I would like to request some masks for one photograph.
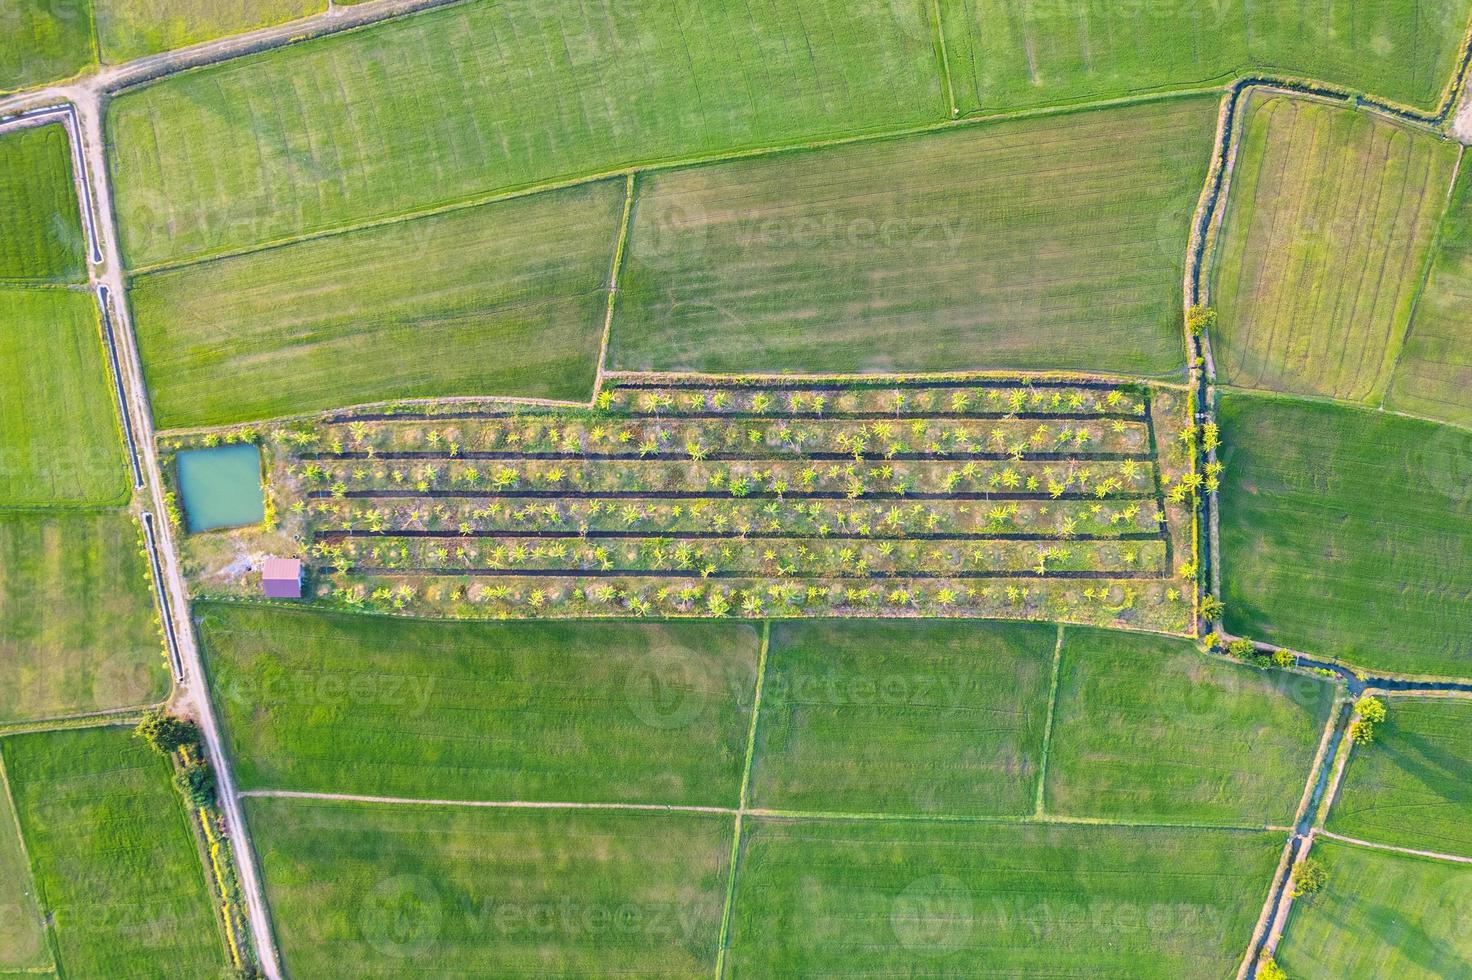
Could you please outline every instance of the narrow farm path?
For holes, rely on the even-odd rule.
[[[1319,836],[1336,841],[1366,848],[1457,863],[1472,864],[1472,857],[1453,855],[1433,851],[1409,848],[1377,843],[1320,830]]]
[[[285,23],[176,49],[105,67],[63,83],[15,92],[0,99],[0,115],[7,115],[34,106],[63,99],[74,102],[76,93],[83,91],[110,92],[154,78],[312,38],[333,34],[422,10],[457,3],[464,0],[365,0],[349,6],[329,5],[327,11]]]
[[[247,790],[240,793],[240,797],[297,799],[413,806],[503,809],[622,811],[633,812],[683,812],[728,815],[735,816],[740,812],[737,808],[713,806],[665,804],[601,802],[525,801],[521,800],[497,801],[398,797],[342,793],[279,790]]]
[[[121,388],[123,417],[140,489],[144,491],[141,515],[176,681],[174,704],[198,721],[218,783],[219,797],[227,831],[232,839],[254,943],[265,974],[273,980],[281,975],[255,860],[214,709],[203,683],[204,673],[190,615],[189,598],[168,519],[148,397],[126,298],[126,284],[120,257],[102,127],[102,100],[96,89],[73,92],[74,137],[89,190],[82,204],[91,211],[94,201],[99,260],[91,266],[91,279],[97,290],[117,381]]]
[[[1106,819],[1046,814],[1041,816],[951,813],[914,813],[827,811],[740,806],[736,807],[677,804],[606,802],[439,799],[328,792],[269,789],[254,789],[239,792],[240,798],[269,798],[347,802],[400,806],[521,810],[646,812],[682,812],[789,820],[942,824],[1033,825],[1145,829],[1202,830],[1248,832],[1275,831],[1288,832],[1290,828],[1270,825],[1148,820]]]

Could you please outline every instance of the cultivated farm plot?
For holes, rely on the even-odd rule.
[[[1468,5],[1464,0],[1332,0],[1315,4],[1266,3],[1238,0],[1202,3],[1178,0],[1150,4],[1069,2],[1017,4],[1008,0],[939,0],[955,100],[963,113],[992,112],[1026,106],[1093,100],[1217,83],[1231,77],[1267,70],[1331,83],[1433,110],[1442,96],[1467,27]]]
[[[140,552],[142,539],[131,516],[122,511],[58,512],[0,512],[0,708],[0,724],[151,704],[168,694],[169,676],[163,658],[147,564]]]
[[[1066,629],[1064,635],[1043,809],[1073,817],[1190,822],[1254,826],[1292,823],[1333,701],[1333,687],[1320,679],[1269,674],[1248,666],[1223,663],[1200,655],[1188,641],[1100,630]]]
[[[0,47],[0,91],[24,88],[73,75],[93,62],[94,50],[92,42],[90,0],[8,0],[0,9],[0,37],[7,39]]]
[[[1472,952],[1472,865],[1462,864],[1391,853],[1320,839],[1314,844],[1311,855],[1327,869],[1327,883],[1318,895],[1295,901],[1275,958],[1292,978],[1306,980],[1395,977],[1399,980],[1437,980],[1465,976]]]
[[[1033,813],[1057,630],[1049,625],[866,620],[779,623],[772,626],[751,781],[752,806],[810,811],[1024,815]]]
[[[0,499],[5,506],[94,505],[120,504],[128,499],[128,487],[115,397],[111,388],[94,298],[86,292],[55,289],[0,288]]]
[[[0,741],[0,749],[62,976],[97,977],[156,976],[214,978],[226,970],[227,958],[221,926],[217,922],[198,850],[181,799],[170,783],[170,765],[124,728],[98,728],[10,736]]]
[[[122,96],[111,105],[108,124],[124,254],[131,268],[233,250],[525,187],[619,170],[632,165],[898,128],[941,119],[946,113],[933,35],[922,0],[856,5],[843,0],[761,0],[737,6],[686,1],[633,6],[614,0],[460,4],[170,77]]]
[[[195,608],[213,692],[223,714],[238,782],[244,787],[448,799],[630,802],[734,806],[737,801],[755,688],[758,642],[755,628],[739,624],[531,623],[524,624],[450,623],[207,603]]]
[[[61,124],[50,124],[24,129],[0,137],[0,282],[53,283],[72,283],[84,280],[86,256],[67,132]]]
[[[640,177],[610,344],[611,365],[626,370],[697,370],[735,373],[990,370],[1076,370],[1162,376],[1182,366],[1179,286],[1189,225],[1206,173],[1219,102],[1214,95],[989,124],[945,132],[663,172]]]
[[[1367,841],[1472,858],[1472,788],[1467,777],[1472,768],[1472,700],[1395,697],[1388,700],[1387,720],[1376,726],[1374,742],[1356,747],[1328,820],[1327,830]]]
[[[1464,162],[1442,221],[1427,283],[1417,306],[1385,403],[1387,408],[1443,419],[1466,426],[1472,425],[1472,346],[1467,343],[1468,308],[1472,308],[1472,170]]]
[[[484,809],[346,804],[321,801],[250,798],[247,810],[284,963],[294,976],[359,978],[422,975],[575,977],[609,975],[655,978],[709,976],[714,967],[731,851],[732,817],[700,813],[620,813],[581,811],[489,811]]]
[[[1232,632],[1384,671],[1466,677],[1472,674],[1472,603],[1472,505],[1466,467],[1472,452],[1472,432],[1352,407],[1233,392],[1223,396],[1219,416],[1226,443],[1222,452],[1227,464],[1221,490],[1221,557],[1227,628]]]
[[[749,820],[744,823],[725,974],[727,978],[797,976],[851,977],[923,973],[951,977],[1035,975],[1150,978],[1218,978],[1230,975],[1243,954],[1283,844],[1280,834],[1192,829],[850,821]]]
[[[137,277],[128,289],[156,420],[164,428],[232,423],[398,398],[490,394],[585,400],[591,397],[608,300],[607,285],[624,205],[624,181],[608,181],[305,242]]]
[[[1355,110],[1307,99],[1257,92],[1249,97],[1215,274],[1214,295],[1220,318],[1213,342],[1222,379],[1234,385],[1378,404],[1385,394],[1423,280],[1428,255],[1461,149],[1455,144]]]
[[[243,2],[220,2],[216,0],[91,0],[98,46],[104,63],[117,63],[221,37],[285,22],[327,10],[327,0],[247,0]]]
[[[28,860],[20,838],[19,829],[4,780],[3,762],[0,762],[0,976],[29,972],[49,973],[54,965],[46,940],[45,931]]]
[[[262,441],[277,511],[288,515],[311,569],[311,594],[321,603],[349,608],[468,618],[637,615],[706,616],[947,615],[1062,620],[1185,631],[1191,610],[1178,564],[1189,551],[1188,457],[1181,438],[1188,403],[1181,390],[1081,380],[1005,379],[719,384],[628,378],[604,390],[595,409],[553,412],[470,404],[343,415],[230,435]],[[192,568],[199,595],[251,595],[253,578],[230,574],[218,555]],[[185,449],[199,438],[165,439],[165,450]]]

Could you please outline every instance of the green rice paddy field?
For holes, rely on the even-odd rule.
[[[358,805],[323,801],[250,798],[246,809],[285,966],[294,976],[359,978],[416,975],[579,977],[592,975],[661,978],[709,976],[714,966],[731,852],[732,817],[700,813],[624,813],[581,811],[507,811],[419,806]]]
[[[683,0],[633,8],[616,0],[461,4],[168,78],[112,102],[108,123],[125,256],[134,268],[230,250],[551,181],[602,173],[635,164],[901,127],[938,119],[945,114],[935,48],[923,1],[856,5],[840,0],[761,0],[739,5]]]
[[[61,283],[79,282],[85,278],[85,248],[72,170],[69,142],[65,128],[57,123],[12,132],[0,139],[0,282]]]
[[[4,766],[0,763],[0,976],[29,972],[50,973],[53,966],[28,861],[4,778]]]
[[[104,62],[116,63],[233,34],[281,23],[327,10],[327,0],[237,0],[230,2],[215,0],[91,0],[98,44]]]
[[[1472,858],[1472,789],[1466,776],[1472,767],[1472,700],[1397,697],[1389,699],[1387,720],[1377,726],[1374,742],[1356,747],[1326,826],[1330,831],[1363,840]]]
[[[1314,844],[1311,854],[1327,868],[1328,880],[1324,889],[1310,900],[1295,901],[1276,959],[1294,980],[1332,980],[1391,977],[1401,980],[1436,980],[1465,976],[1467,964],[1472,961],[1472,866],[1378,851],[1321,839]]]
[[[0,7],[0,37],[24,39],[23,43],[8,42],[0,46],[0,92],[22,88],[70,76],[92,63],[94,59],[89,0],[6,0]]]
[[[167,695],[169,687],[146,560],[140,553],[140,535],[131,516],[122,511],[0,512],[0,666],[0,724],[151,704]]]
[[[1175,0],[1152,4],[1083,0],[1018,3],[1011,0],[938,0],[956,102],[963,112],[994,112],[1022,106],[1115,97],[1188,85],[1206,85],[1262,70],[1330,82],[1416,106],[1435,108],[1441,99],[1467,26],[1468,4],[1463,0],[1333,0],[1308,4],[1221,0],[1209,3]]]
[[[1472,171],[1464,160],[1441,225],[1430,273],[1405,342],[1386,400],[1387,408],[1444,419],[1465,426],[1472,425],[1472,346],[1467,343],[1467,311],[1472,304]]]
[[[219,977],[227,966],[224,939],[211,902],[203,866],[179,795],[170,784],[170,764],[123,728],[98,728],[10,736],[0,741],[0,748],[40,900],[49,926],[60,975],[83,977]]]
[[[849,812],[1031,814],[1044,732],[1057,630],[1044,624],[877,621],[780,622],[772,627],[751,782],[751,804],[758,807]]]
[[[444,799],[594,801],[734,805],[742,774],[758,660],[758,634],[749,626],[692,623],[657,625],[614,623],[469,624],[302,612],[221,603],[199,605],[197,615],[215,701],[221,707],[240,786]]]
[[[1219,414],[1227,464],[1221,491],[1221,559],[1228,630],[1381,671],[1466,677],[1472,674],[1472,606],[1466,599],[1472,584],[1472,502],[1465,463],[1472,453],[1472,432],[1346,406],[1234,392],[1222,396]]]
[[[1290,824],[1299,803],[1333,700],[1333,687],[1317,679],[1272,674],[1203,657],[1179,640],[1092,629],[1068,629],[1065,634],[1043,807],[1049,812],[1081,817],[1235,824]]]
[[[1179,285],[1189,222],[1202,190],[1219,104],[1211,95],[985,125],[947,132],[659,173],[640,178],[609,350],[612,364],[623,369],[786,372],[925,371],[968,369],[1072,369],[1155,375],[1178,369],[1182,361]]]
[[[1361,112],[1306,99],[1257,92],[1247,101],[1242,142],[1235,166],[1213,291],[1220,319],[1213,341],[1221,378],[1232,385],[1331,397],[1377,405],[1384,396],[1424,278],[1429,253],[1460,154],[1460,146]]]
[[[988,824],[924,824],[857,821],[795,821],[755,819],[744,823],[725,977],[926,975],[951,977],[1054,976],[1181,978],[1230,977],[1242,957],[1282,847],[1281,834],[1186,829]]]
[[[625,203],[625,182],[619,179],[354,232],[137,277],[128,290],[156,420],[162,428],[230,423],[396,398],[494,393],[587,401],[591,397],[607,306],[607,284]]]
[[[0,288],[0,499],[5,506],[118,504],[127,500],[129,491],[115,398],[111,388],[94,298],[87,292],[54,289]]]
[[[749,806],[761,810],[926,817],[1032,817],[1039,812],[1076,818],[1255,827],[1291,822],[1327,717],[1331,689],[1315,678],[1278,682],[1248,668],[1204,660],[1185,640],[1067,628],[1039,624],[868,620],[772,624],[749,782]],[[212,691],[221,707],[238,780],[244,788],[454,800],[647,803],[734,807],[738,804],[756,683],[757,636],[753,627],[706,623],[462,623],[300,611],[222,601],[196,607]],[[1038,783],[1047,769],[1047,794],[1040,812]]]

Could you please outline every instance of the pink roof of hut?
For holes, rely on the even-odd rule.
[[[298,559],[268,558],[263,565],[263,583],[265,596],[271,598],[300,598],[302,593],[302,562]]]

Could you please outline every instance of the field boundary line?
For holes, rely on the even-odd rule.
[[[10,735],[135,724],[147,710],[164,706],[171,698],[165,698],[154,702],[68,715],[56,715],[42,718],[0,723],[0,739]]]
[[[1384,411],[1394,384],[1396,374],[1407,344],[1412,334],[1418,313],[1433,271],[1441,244],[1445,220],[1450,209],[1457,182],[1466,156],[1466,145],[1460,145],[1456,161],[1452,169],[1450,181],[1438,212],[1438,216],[1407,318],[1405,328],[1395,346],[1394,353],[1385,369],[1383,389],[1377,402],[1377,410]]]
[[[1472,423],[1451,421],[1405,411],[1381,407],[1359,402],[1315,394],[1291,393],[1222,382],[1216,386],[1227,392],[1283,401],[1302,402],[1353,409],[1372,414],[1382,414],[1436,425],[1472,433]]]
[[[961,115],[956,99],[954,86],[950,66],[940,5],[940,0],[931,0],[931,12],[936,45],[939,56],[939,65],[947,102],[950,119],[956,119]]]
[[[1445,853],[1373,842],[1334,833],[1321,829],[1316,832],[1320,837],[1351,845],[1371,849],[1392,852],[1405,855],[1465,864],[1472,864],[1472,857],[1447,854]]]
[[[1026,108],[987,115],[945,119],[914,126],[821,138],[814,140],[692,155],[686,157],[638,162],[596,173],[503,188],[497,191],[383,215],[357,222],[275,239],[243,247],[193,255],[126,269],[130,278],[185,268],[417,219],[428,218],[551,191],[567,189],[620,178],[726,163],[927,135],[958,128],[1067,115],[1187,99],[1221,93],[1221,86],[1142,94],[1088,103]],[[449,3],[460,3],[468,0],[440,0]]]
[[[596,407],[598,397],[603,389],[605,371],[619,288],[619,278],[628,241],[636,189],[636,176],[631,171],[626,178],[625,197],[620,224],[611,261],[607,302],[600,346],[596,366],[594,383],[588,404],[589,408]]]
[[[770,621],[764,620],[761,628],[756,682],[751,719],[748,731],[743,772],[739,793],[739,807],[735,815],[729,863],[729,873],[719,933],[714,977],[718,980],[724,975],[725,960],[730,938],[730,926],[733,913],[744,818],[749,798],[750,780],[754,761],[756,738],[770,644]]]
[[[1025,814],[1002,814],[851,812],[759,807],[748,808],[676,804],[552,801],[483,801],[396,797],[376,795],[271,789],[253,789],[240,791],[240,797],[310,800],[329,802],[457,808],[568,811],[586,810],[654,813],[677,812],[782,820],[857,822],[976,824],[1001,824],[1031,826],[1060,826],[1129,829],[1193,830],[1241,833],[1262,833],[1283,829],[1265,824],[1241,824],[1210,822],[1112,819],[1050,815],[1041,819]]]
[[[684,812],[735,815],[739,810],[729,807],[672,804],[638,803],[506,800],[501,801],[400,797],[379,795],[267,789],[240,790],[240,797],[292,799],[453,808],[628,811],[641,812]]]
[[[44,889],[39,879],[28,847],[9,779],[3,753],[0,753],[0,788],[10,809],[11,820],[22,858],[25,862],[30,886],[28,890],[32,908],[42,932],[51,962],[51,976],[63,977],[60,966],[59,948],[55,938],[53,925],[45,911]],[[24,972],[35,972],[45,976],[45,971],[31,969]]]
[[[1050,688],[1035,796],[1034,817],[1043,817],[1046,780],[1051,743],[1054,727],[1057,698],[1060,681],[1061,661],[1065,630],[1064,624],[1058,622],[1055,647],[1051,663],[1051,677]]]

